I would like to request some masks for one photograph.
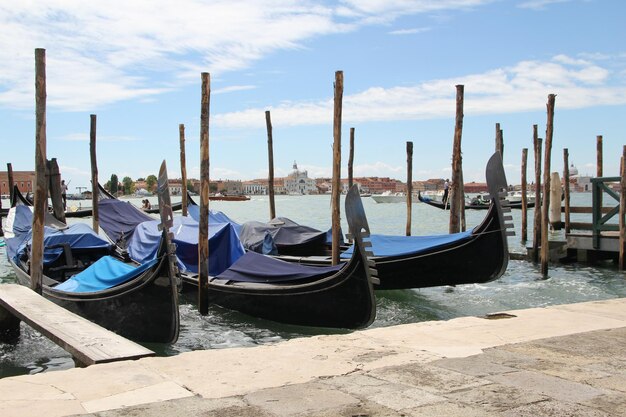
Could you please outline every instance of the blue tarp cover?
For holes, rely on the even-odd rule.
[[[104,256],[84,270],[62,283],[56,286],[55,289],[67,292],[80,293],[101,291],[116,286],[134,279],[157,263],[158,259],[155,259],[139,266],[130,265],[110,256]]]
[[[245,252],[233,225],[229,223],[209,223],[209,274],[214,276],[219,274],[230,266]],[[192,217],[174,217],[174,224],[170,231],[174,234],[173,241],[177,246],[176,253],[178,261],[178,265],[181,270],[194,273],[198,273],[198,238],[199,224]],[[130,257],[141,264],[155,258],[158,248],[162,233],[158,228],[159,221],[154,220],[139,224],[129,242],[128,249]]]
[[[371,235],[370,238],[372,245],[370,249],[375,256],[392,256],[412,254],[417,254],[424,251],[457,242],[470,239],[472,235],[472,230],[453,234],[423,236],[401,236],[379,235]],[[353,245],[350,248],[342,253],[342,256],[347,257],[351,256],[353,251]]]
[[[44,255],[43,264],[47,265],[55,261],[63,252],[62,248],[49,249],[48,247],[58,244],[68,243],[72,249],[98,249],[107,248],[111,246],[109,242],[96,234],[91,227],[83,223],[78,223],[70,226],[66,229],[60,230],[44,227]],[[15,220],[13,229],[17,237],[6,240],[9,246],[8,255],[11,259],[15,259],[25,253],[27,245],[32,244],[32,213],[28,207],[22,206],[17,206]]]
[[[118,242],[122,236],[128,241],[136,227],[142,222],[154,220],[154,218],[143,212],[128,202],[108,198],[98,201],[99,225],[113,242]]]
[[[334,274],[344,266],[343,264],[329,267],[324,267],[308,266],[286,262],[253,252],[248,252],[241,257],[229,268],[216,278],[232,281],[241,282],[261,282],[265,283],[272,282],[286,282],[307,279],[319,279]]]

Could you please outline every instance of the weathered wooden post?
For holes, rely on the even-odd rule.
[[[564,166],[563,176],[564,190],[564,228],[566,234],[570,233],[570,182],[569,163],[569,159],[568,148],[563,148]]]
[[[349,191],[352,187],[353,183],[353,172],[354,150],[355,128],[353,127],[351,128],[350,129],[350,144],[348,164],[348,189]]]
[[[412,182],[412,176],[413,154],[413,142],[407,141],[406,145],[407,159],[407,190],[406,194],[407,212],[406,236],[411,236],[412,212],[412,195],[413,191]]]
[[[618,267],[620,271],[624,271],[626,268],[626,224],[625,220],[626,214],[626,145],[623,148],[623,153],[621,158],[620,173],[621,177],[620,182],[620,197],[619,220],[619,252]]]
[[[99,193],[98,184],[98,172],[96,150],[96,134],[97,116],[93,113],[90,117],[90,151],[91,171],[92,193],[92,228],[97,234],[99,231],[99,220],[98,197]]]
[[[62,196],[61,183],[61,176],[56,158],[53,158],[47,162],[49,194],[52,202],[53,214],[58,220],[65,223],[65,207]]]
[[[14,192],[14,179],[13,175],[12,164],[11,163],[7,163],[7,168],[8,182],[10,201],[12,205],[15,197]]]
[[[462,181],[462,165],[461,144],[463,121],[463,107],[464,85],[456,85],[456,113],[454,139],[452,161],[452,178],[451,191],[452,195],[450,209],[449,233],[456,233],[460,232],[460,214],[462,209],[464,209],[464,201]]]
[[[35,50],[35,59],[36,73],[35,77],[36,97],[36,119],[35,180],[36,186],[34,192],[34,207],[32,231],[31,262],[30,268],[31,288],[40,295],[42,293],[43,259],[44,219],[47,208],[48,193],[46,173],[46,70],[45,49],[39,48]]]
[[[208,238],[209,216],[209,170],[210,166],[209,161],[209,121],[210,99],[210,74],[202,72],[201,76],[202,82],[201,105],[200,153],[201,160],[200,165],[201,184],[200,205],[199,240],[199,244],[198,249],[199,253],[198,286],[198,305],[200,314],[204,315],[208,314],[208,286],[209,264],[209,245]]]
[[[541,209],[541,218],[542,222],[541,229],[541,272],[544,278],[547,278],[549,257],[549,239],[548,234],[549,222],[549,218],[548,214],[550,202],[550,178],[551,156],[551,152],[553,133],[553,122],[554,118],[555,94],[548,94],[547,113],[546,138],[544,156],[543,195]]]
[[[521,176],[521,238],[522,242],[527,242],[527,170],[528,148],[522,148]]]
[[[550,225],[552,230],[560,230],[562,225],[561,218],[561,197],[562,193],[561,184],[560,178],[558,172],[551,172],[550,200],[549,217]]]
[[[187,180],[186,164],[185,143],[185,124],[179,124],[179,132],[180,154],[181,175],[182,179],[182,215],[187,217],[188,213],[188,203]]]
[[[333,155],[332,200],[332,264],[337,265],[339,261],[340,243],[340,206],[341,184],[340,175],[341,177],[341,132],[342,110],[343,84],[343,71],[336,71],[335,75],[334,96],[334,100]]]
[[[539,262],[539,250],[541,230],[541,181],[542,161],[541,163],[542,155],[542,139],[538,137],[538,127],[535,123],[533,127],[534,159],[535,157],[535,199],[533,225],[533,240],[532,244],[533,252],[533,262]]]
[[[502,158],[503,158],[504,147],[503,138],[503,131],[500,127],[500,123],[496,123],[496,133],[495,144],[496,142],[495,150],[501,154]]]
[[[603,177],[603,136],[598,134],[596,138],[597,142],[596,146],[597,150],[597,170],[596,177]],[[598,206],[601,210],[603,198],[603,194],[604,193],[600,192],[597,197]]]
[[[267,133],[268,139],[268,165],[269,169],[268,180],[268,192],[269,196],[270,216],[270,221],[276,217],[275,201],[274,178],[274,171],[273,148],[273,139],[271,117],[269,110],[265,112]]]

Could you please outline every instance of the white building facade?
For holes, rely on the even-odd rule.
[[[293,171],[289,176],[285,178],[284,185],[287,194],[294,195],[300,195],[317,194],[318,192],[315,179],[309,178],[307,171],[299,171],[296,163],[294,160]]]

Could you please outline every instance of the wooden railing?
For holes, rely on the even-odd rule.
[[[607,222],[619,214],[620,206],[620,195],[609,187],[606,183],[622,181],[620,177],[599,177],[591,179],[592,187],[592,230],[593,246],[596,250],[599,246],[600,235],[602,231],[619,231],[619,224],[610,224]],[[614,207],[608,207],[608,211],[604,215],[603,204],[603,195],[605,192],[617,202]]]

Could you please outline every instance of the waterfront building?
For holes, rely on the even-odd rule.
[[[300,195],[317,194],[318,190],[316,184],[316,180],[308,177],[308,172],[299,170],[295,161],[294,160],[293,168],[293,172],[284,179],[284,184],[287,194]]]
[[[406,184],[398,180],[387,177],[359,177],[354,179],[354,181],[359,183],[362,186],[360,188],[362,192],[376,194],[381,194],[386,191],[395,192],[402,192],[406,190]]]
[[[13,180],[14,184],[18,186],[20,192],[24,194],[33,192],[33,185],[35,182],[35,171],[13,171]],[[11,186],[8,182],[8,171],[0,171],[0,192],[3,196],[11,194],[10,193]]]

